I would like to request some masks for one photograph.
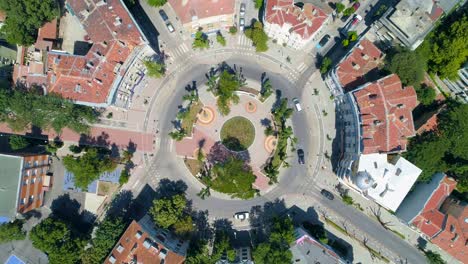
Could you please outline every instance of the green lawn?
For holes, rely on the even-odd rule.
[[[203,104],[199,101],[193,103],[190,109],[188,116],[182,120],[182,128],[186,131],[188,136],[191,136],[193,127],[193,125],[195,122],[197,118],[197,115],[201,110],[203,106]]]
[[[221,139],[223,144],[229,149],[235,151],[242,151],[247,149],[253,142],[255,138],[255,129],[252,123],[246,118],[239,116],[232,118],[225,122],[221,130]]]

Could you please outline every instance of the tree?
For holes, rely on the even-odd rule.
[[[209,85],[209,89],[217,98],[217,102],[218,110],[224,115],[229,114],[230,110],[229,105],[232,103],[236,104],[239,102],[239,98],[235,92],[239,89],[243,83],[240,77],[237,73],[232,71],[228,69],[223,69],[219,75],[214,75],[208,79]]]
[[[329,70],[331,66],[332,62],[332,60],[328,57],[324,57],[326,58],[323,58],[320,68],[320,73],[323,74],[327,73]]]
[[[433,88],[426,85],[422,85],[421,87],[416,89],[417,97],[419,102],[423,105],[427,106],[432,104],[436,97],[436,93],[434,89]]]
[[[119,177],[119,184],[122,185],[128,182],[130,175],[130,174],[127,169],[123,169],[121,172],[121,173]]]
[[[6,19],[0,31],[9,43],[27,46],[31,45],[36,41],[38,29],[44,25],[45,23],[51,21],[59,15],[57,1],[51,0],[17,0],[13,1],[7,0],[0,0],[0,10],[6,11]]]
[[[237,27],[235,26],[231,26],[229,29],[229,33],[233,35],[237,33]]]
[[[193,230],[193,225],[192,217],[188,215],[186,215],[180,219],[175,223],[173,225],[174,233],[178,236],[183,238],[187,238]]]
[[[172,226],[176,223],[181,220],[185,213],[187,205],[187,200],[183,195],[179,194],[180,195],[175,195],[171,197],[156,199],[153,201],[153,205],[149,212],[152,216],[154,221],[158,226],[166,229]]]
[[[219,32],[218,32],[216,36],[216,38],[217,42],[223,46],[226,46],[226,40],[223,35]]]
[[[63,147],[64,143],[61,141],[50,141],[45,147],[47,152],[54,156],[55,156],[57,151],[62,147]]]
[[[72,173],[73,173],[74,177],[75,186],[84,190],[86,190],[88,185],[95,180],[99,178],[102,173],[107,172],[113,171],[116,167],[117,164],[110,158],[109,154],[99,153],[96,148],[89,148],[85,154],[79,157],[74,157],[70,155],[63,158],[63,163],[66,169]]]
[[[245,34],[247,38],[251,39],[255,47],[257,52],[264,52],[268,50],[268,44],[267,46],[268,37],[266,33],[264,32],[262,23],[258,21],[255,21],[253,25],[252,25],[244,31]]]
[[[84,244],[81,239],[72,237],[72,232],[68,226],[63,222],[49,217],[32,228],[29,237],[33,244],[33,246],[40,250],[45,252],[48,256],[50,264],[71,264],[78,263],[83,251]]]
[[[344,4],[340,3],[336,3],[335,8],[336,12],[339,14],[346,8]]]
[[[193,48],[196,49],[202,49],[209,48],[209,41],[207,36],[200,30],[196,32],[193,44],[192,45]]]
[[[343,194],[345,195],[342,195],[342,199],[344,203],[348,205],[352,205],[354,202],[353,198],[347,194]]]
[[[263,4],[263,0],[253,0],[255,9],[259,9],[261,8]]]
[[[274,218],[269,236],[269,238],[267,242],[260,243],[253,251],[253,258],[254,262],[259,264],[280,263],[292,263],[292,254],[290,250],[290,245],[294,240],[294,231],[291,219],[287,218],[279,219],[281,218]]]
[[[458,71],[466,61],[468,56],[468,48],[466,44],[468,40],[468,33],[466,29],[468,26],[468,16],[465,8],[460,8],[460,10],[454,12],[439,26],[428,36],[423,44],[418,49],[418,51],[424,54],[423,56],[428,58],[428,64],[430,72],[438,74],[441,79],[448,78],[454,80],[458,78]]]
[[[444,261],[439,253],[429,250],[428,250],[424,252],[428,263],[433,264],[445,264],[446,262]]]
[[[355,31],[349,31],[348,34],[348,38],[350,42],[356,41],[358,36],[357,32]]]
[[[172,139],[176,141],[180,141],[185,137],[187,136],[187,132],[183,129],[177,129],[179,130],[171,131],[169,134],[169,135]]]
[[[29,142],[25,137],[17,135],[13,135],[9,137],[9,144],[12,150],[18,150],[23,149],[29,146],[30,143]]]
[[[427,63],[425,59],[417,52],[407,50],[403,50],[398,52],[392,56],[389,56],[387,67],[389,71],[398,75],[405,86],[410,85],[416,88],[419,88],[420,84],[424,77],[424,73]]]
[[[446,172],[458,180],[457,190],[462,191],[468,191],[468,119],[465,117],[468,116],[468,105],[449,100],[446,107],[438,116],[438,126],[436,130],[424,134],[411,139],[409,147],[405,157],[417,166],[423,170],[419,178],[420,181],[429,181],[434,173],[439,172]]]
[[[215,240],[213,248],[213,252],[211,258],[212,261],[220,261],[224,253],[225,254],[226,254],[228,262],[234,262],[236,255],[235,251],[230,244],[230,241],[228,236],[225,232],[221,231],[220,231],[216,233],[216,235]]]
[[[342,42],[342,46],[345,47],[349,46],[349,39],[343,39]]]
[[[22,229],[24,221],[20,220],[16,220],[13,222],[5,223],[1,225],[0,226],[0,244],[3,244],[11,241],[18,240],[24,240],[26,236],[26,232]]]
[[[91,247],[87,248],[81,259],[83,264],[103,263],[106,257],[115,244],[118,239],[124,231],[125,225],[121,218],[111,218],[107,217],[98,225],[93,237],[91,241],[90,240]]]
[[[9,127],[15,131],[23,131],[33,126],[37,127],[43,130],[53,128],[56,132],[60,134],[63,128],[67,127],[78,133],[87,133],[89,129],[89,125],[97,121],[98,114],[90,107],[74,104],[73,102],[64,99],[59,95],[51,93],[47,95],[41,95],[34,91],[23,92],[17,89],[6,90],[0,88],[0,122],[6,122]]]
[[[352,15],[355,11],[356,10],[352,7],[348,7],[350,8],[346,8],[343,12],[343,16],[348,16]]]
[[[307,231],[307,232],[315,238],[319,240],[322,244],[327,245],[328,243],[328,237],[327,233],[322,225],[320,225],[312,224],[308,222],[304,222],[303,225],[303,226]]]
[[[166,5],[167,0],[147,0],[149,5],[155,7],[160,7],[164,5],[165,3]]]
[[[150,60],[146,60],[145,59],[144,64],[147,69],[149,77],[160,78],[163,76],[164,76],[166,69],[165,70],[165,65],[161,62],[154,61]]]
[[[214,177],[211,182],[211,188],[220,192],[229,194],[233,197],[244,199],[248,199],[253,198],[256,192],[252,187],[252,185],[255,181],[256,178],[252,171],[250,167],[246,165],[244,161],[238,158],[233,157],[229,157],[228,160],[223,163],[219,163],[214,165],[212,171]]]

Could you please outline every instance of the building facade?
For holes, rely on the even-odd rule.
[[[304,3],[302,7],[296,6],[293,0],[265,0],[265,9],[263,21],[265,33],[279,44],[286,45],[295,49],[301,49],[308,45],[319,41],[323,26],[328,24],[330,21],[330,14],[315,5],[308,3]]]
[[[342,264],[346,263],[334,250],[327,245],[324,245],[315,239],[302,228],[299,227],[294,230],[295,237],[295,241],[291,248],[292,253],[296,263],[311,264],[319,263],[324,264]]]
[[[0,217],[5,220],[13,220],[19,214],[23,214],[42,206],[44,201],[44,193],[49,190],[52,184],[51,177],[47,175],[49,168],[50,160],[48,155],[42,154],[0,154],[0,172],[1,182],[3,191],[0,194]]]
[[[236,24],[236,11],[235,9],[236,1],[228,0],[206,0],[202,1],[192,0],[169,0],[168,2],[183,25],[184,29],[194,35],[200,27],[205,34],[212,34],[222,30],[227,30],[232,26]]]

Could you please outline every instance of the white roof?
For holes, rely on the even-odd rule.
[[[360,155],[358,170],[359,172],[363,171],[367,172],[370,177],[372,177],[373,183],[371,187],[367,189],[367,195],[386,208],[395,212],[415,182],[422,171],[412,163],[400,156],[395,164],[388,162],[386,154],[380,154],[377,153],[373,154]]]

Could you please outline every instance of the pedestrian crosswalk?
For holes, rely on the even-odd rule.
[[[175,61],[177,58],[182,57],[186,57],[186,54],[192,50],[186,45],[188,44],[185,43],[183,43],[175,48],[167,50],[165,52],[167,56],[167,61],[171,63]]]
[[[302,72],[307,68],[307,64],[306,64],[303,62],[296,68],[297,72],[301,73]]]
[[[239,46],[241,46],[241,49],[248,50],[254,50],[254,48],[251,40],[244,35],[245,34],[239,34],[237,44]]]

